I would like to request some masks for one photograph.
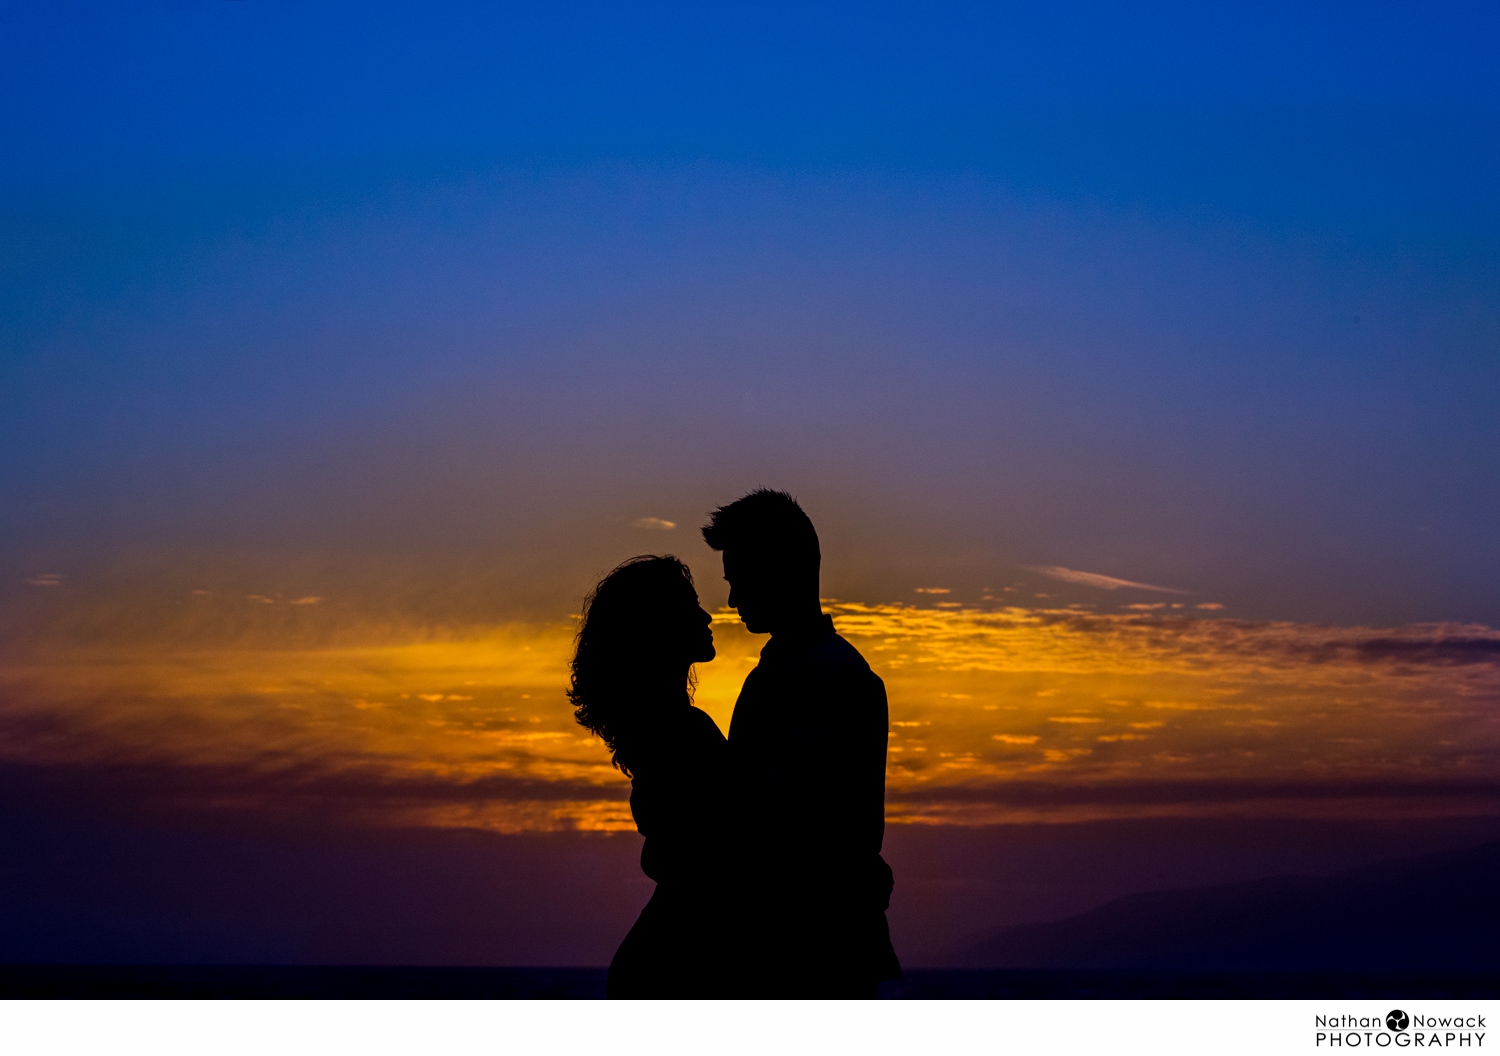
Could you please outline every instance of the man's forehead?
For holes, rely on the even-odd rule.
[[[721,553],[726,578],[741,575],[757,575],[776,570],[777,564],[773,555],[758,549],[738,547],[731,549],[727,548]]]

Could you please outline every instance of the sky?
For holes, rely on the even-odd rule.
[[[1500,514],[1500,82],[1493,65],[1500,15],[1484,5],[1065,5],[443,6],[167,0],[135,5],[28,3],[0,15],[0,160],[0,816],[16,848],[6,883],[33,908],[0,928],[10,958],[382,959],[427,963],[603,963],[650,886],[636,871],[625,781],[571,719],[560,694],[575,612],[597,576],[637,552],[673,552],[691,564],[721,648],[699,675],[698,701],[723,727],[761,642],[738,625],[698,527],[710,509],[762,484],[797,494],[823,539],[825,605],[891,689],[888,804],[897,950],[935,964],[985,928],[1077,911],[1129,890],[1331,868],[1494,836],[1500,783],[1500,560],[1491,529]],[[385,946],[356,938],[385,900],[439,906]],[[327,892],[305,886],[311,861],[362,889],[333,935]],[[150,900],[166,874],[202,880],[198,914]],[[203,863],[263,861],[280,903]],[[113,895],[86,883],[94,859],[134,861]],[[452,876],[457,869],[512,892],[493,904]],[[402,873],[417,844],[438,866]],[[581,919],[556,892],[596,907]]]

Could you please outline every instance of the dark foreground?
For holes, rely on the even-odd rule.
[[[275,966],[43,966],[0,966],[0,998],[189,999],[603,999],[606,972],[598,968],[471,968]],[[1131,973],[1109,972],[913,970],[900,982],[883,984],[880,996],[891,999],[1487,999],[1500,995],[1500,973]]]

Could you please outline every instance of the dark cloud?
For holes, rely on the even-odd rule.
[[[215,809],[273,819],[316,816],[348,820],[385,821],[406,809],[527,802],[550,804],[572,801],[624,801],[630,790],[623,781],[607,786],[499,775],[466,780],[359,767],[340,769],[266,754],[263,766],[149,762],[107,762],[87,764],[0,764],[0,799],[46,805],[50,809],[100,811],[112,815],[151,815],[194,813]]]
[[[1338,635],[1330,634],[1322,640],[1310,636],[1302,641],[1288,640],[1283,643],[1283,652],[1299,660],[1316,664],[1342,663],[1395,664],[1410,667],[1449,667],[1500,662],[1500,637],[1449,637],[1438,629],[1426,633],[1415,633],[1402,637],[1386,635],[1363,637],[1346,632]]]
[[[1416,641],[1394,638],[1371,638],[1353,645],[1354,653],[1361,659],[1376,661],[1395,661],[1404,663],[1444,665],[1500,662],[1500,638],[1448,638],[1431,641]]]
[[[1024,781],[905,789],[888,796],[888,803],[977,803],[1024,807],[1054,807],[1097,804],[1118,806],[1195,805],[1265,802],[1271,800],[1299,801],[1305,803],[1344,799],[1462,799],[1500,810],[1500,780],[1419,779],[1381,780],[1370,779],[1278,781],[1226,780],[1097,783]]]

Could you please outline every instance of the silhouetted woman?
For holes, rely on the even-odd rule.
[[[724,831],[726,741],[711,717],[691,705],[692,665],[715,658],[709,614],[700,607],[688,568],[674,557],[643,556],[627,561],[608,574],[587,598],[572,664],[569,694],[578,723],[598,734],[612,753],[612,762],[632,780],[631,812],[645,841],[640,865],[658,886],[609,965],[608,992],[611,997],[709,997],[727,990],[727,938],[717,929],[715,901],[724,897]]]

